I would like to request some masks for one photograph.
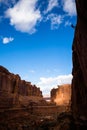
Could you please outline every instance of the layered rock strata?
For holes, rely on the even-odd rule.
[[[6,107],[10,107],[17,106],[21,104],[25,104],[25,102],[27,102],[26,104],[28,104],[30,98],[28,97],[38,97],[37,99],[42,97],[42,92],[41,92],[39,87],[38,89],[36,85],[32,85],[31,82],[26,82],[25,80],[21,80],[20,76],[18,75],[14,75],[16,74],[11,73],[5,68],[1,66],[0,67],[0,108]]]

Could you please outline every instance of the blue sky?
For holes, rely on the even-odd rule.
[[[72,27],[71,29],[71,24],[75,25],[76,23],[76,14],[75,1],[73,0],[19,0],[0,0],[0,65],[4,66],[5,67],[11,72],[15,74],[20,74],[21,78],[31,82],[33,84],[35,84],[42,89],[44,95],[49,95],[49,92],[51,88],[55,87],[60,84],[71,83],[72,75],[71,76],[72,70],[72,45],[74,33],[74,29]]]

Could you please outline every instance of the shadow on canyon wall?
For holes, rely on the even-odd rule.
[[[34,86],[29,82],[19,79],[21,78],[17,75],[11,74],[8,70],[2,67],[0,67],[0,130],[74,130],[86,130],[87,128],[87,1],[85,0],[76,0],[77,16],[77,24],[75,29],[75,33],[73,42],[73,46],[72,51],[73,49],[73,55],[72,60],[73,58],[73,71],[72,69],[73,78],[71,88],[71,102],[69,108],[65,105],[56,106],[55,103],[51,102],[51,103],[46,102],[43,98],[42,93],[38,87],[34,85]]]

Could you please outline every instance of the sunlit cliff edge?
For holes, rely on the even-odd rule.
[[[54,89],[51,90],[51,101],[57,103],[55,104],[59,106],[63,105],[67,106],[70,105],[71,99],[71,85],[69,84],[64,84],[62,85],[58,85],[58,88]]]
[[[71,94],[70,95],[71,90],[70,85],[64,85],[58,86],[58,91],[56,88],[56,93],[53,92],[54,88],[51,92],[50,102],[48,102],[43,98],[41,90],[36,85],[32,85],[31,82],[28,82],[24,80],[21,80],[20,76],[17,74],[10,73],[7,69],[2,66],[0,66],[0,130],[21,130],[25,130],[26,127],[27,129],[28,130],[32,130],[30,129],[36,130],[38,129],[43,130],[48,128],[50,130],[53,128],[55,129],[53,130],[59,129],[63,125],[61,124],[58,125],[58,120],[60,120],[60,116],[66,116],[67,119],[67,116],[71,116],[71,115],[67,113],[70,111],[70,107],[68,107],[69,105]],[[59,116],[58,115],[61,113],[66,113]]]
[[[36,85],[32,85],[31,82],[28,82],[24,80],[21,80],[20,76],[18,74],[16,75],[12,73],[11,73],[5,68],[1,66],[0,67],[0,108],[6,107],[9,108],[16,106],[17,107],[25,106],[29,105],[30,100],[38,101],[38,103],[41,99],[42,101],[42,92],[40,91],[40,87],[39,89]]]

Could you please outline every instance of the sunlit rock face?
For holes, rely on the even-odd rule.
[[[52,101],[56,103],[56,105],[66,106],[70,104],[71,98],[71,85],[69,84],[66,84],[58,86],[58,88],[56,89],[52,89],[51,92],[51,97]]]
[[[1,66],[0,67],[0,108],[7,107],[13,107],[14,105],[16,106],[20,104],[20,103],[24,105],[25,103],[28,104],[29,100],[29,98],[30,96],[35,97],[42,97],[42,91],[41,93],[40,88],[37,88],[37,86],[31,84],[31,82],[26,82],[25,80],[21,80],[20,76],[18,75],[16,75],[11,73],[5,68]],[[25,98],[26,96],[26,100]]]
[[[76,121],[77,121],[81,120],[86,121],[86,129],[87,127],[87,0],[76,0],[77,14],[77,24],[76,26],[74,39],[73,44],[73,68],[72,75],[73,73],[72,90],[72,109],[73,115]],[[82,121],[83,125],[84,127],[85,125]],[[80,130],[80,128],[78,129]]]

